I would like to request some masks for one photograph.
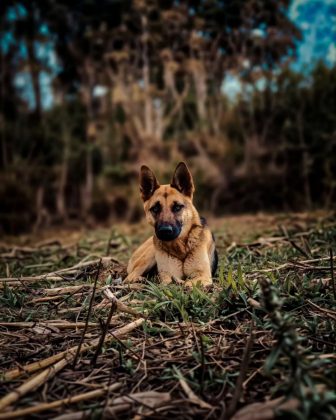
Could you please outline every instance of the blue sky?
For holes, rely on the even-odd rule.
[[[294,65],[294,69],[301,70],[306,68],[309,70],[316,61],[321,59],[329,65],[336,65],[336,0],[294,0],[289,10],[289,16],[298,26],[301,30],[303,35],[303,42],[299,43],[297,47],[298,56],[298,60]]]
[[[336,0],[293,0],[290,6],[288,13],[289,17],[298,27],[301,31],[302,35],[302,41],[297,42],[297,58],[292,64],[293,70],[301,72],[308,73],[313,68],[317,61],[321,60],[330,66],[336,65]],[[226,78],[223,85],[223,89],[230,99],[234,100],[241,91],[241,84],[238,77],[229,74]],[[257,83],[259,83],[259,88],[263,89],[263,82],[261,78]]]

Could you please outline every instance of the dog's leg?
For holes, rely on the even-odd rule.
[[[163,284],[169,284],[173,282],[178,284],[183,282],[181,279],[183,275],[183,263],[178,259],[172,256],[161,250],[156,249],[155,258],[157,263],[160,282]]]
[[[173,282],[173,278],[171,274],[166,271],[160,271],[159,274],[160,282],[165,285],[169,284]]]
[[[130,283],[136,282],[144,280],[143,275],[154,267],[156,263],[154,246],[152,237],[145,242],[135,251],[130,260],[128,264],[127,271],[128,275],[123,282]]]
[[[199,248],[193,253],[188,257],[184,264],[184,273],[188,280],[184,282],[184,286],[191,288],[195,285],[199,284],[203,287],[207,287],[212,285],[212,280],[210,262],[209,256],[206,244]]]
[[[173,283],[176,284],[180,284],[184,285],[185,281],[180,279],[180,278],[170,274],[171,273],[164,271],[160,271],[162,272],[159,272],[160,283],[166,285]]]
[[[188,288],[193,288],[191,287],[199,285],[202,287],[208,287],[212,285],[213,284],[212,279],[211,277],[208,277],[206,273],[200,273],[195,276],[195,277],[184,282],[184,286]]]

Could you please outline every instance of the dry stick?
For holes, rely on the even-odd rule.
[[[330,261],[331,279],[334,299],[336,300],[336,287],[334,275],[334,271],[333,256],[333,252],[331,247],[330,250]]]
[[[292,261],[291,263],[285,263],[276,267],[272,268],[259,270],[255,271],[252,271],[252,273],[268,272],[272,272],[278,270],[280,270],[293,266],[293,265]],[[298,263],[303,264],[308,264],[317,262],[326,261],[330,260],[330,257],[321,257],[323,258],[318,258],[300,261],[298,261]],[[336,260],[336,256],[334,256],[333,255],[332,260]]]
[[[67,354],[67,350],[64,351],[56,354],[40,361],[35,362],[25,366],[24,367],[11,370],[12,371],[5,372],[1,379],[4,381],[9,381],[15,379],[25,373],[34,372],[41,369],[51,365],[52,364],[63,358],[63,356]]]
[[[100,326],[95,321],[94,323],[76,322],[61,321],[53,322],[48,321],[44,322],[37,322],[31,321],[33,322],[0,322],[0,326],[6,327],[21,328],[28,328],[41,327],[50,328],[54,327],[60,329],[67,329],[82,328],[86,326],[92,328]]]
[[[92,288],[92,284],[82,284],[80,285],[70,286],[64,287],[60,287],[44,289],[39,290],[45,294],[45,295],[50,296],[55,296],[53,295],[61,296],[64,294],[75,292],[78,292],[85,288]]]
[[[109,335],[117,341],[120,345],[122,347],[126,350],[132,355],[139,361],[141,361],[142,360],[140,356],[132,350],[125,345],[122,340],[121,340],[116,336],[115,336],[113,332],[109,332],[108,330]]]
[[[66,354],[61,360],[57,362],[52,366],[44,370],[32,378],[29,379],[13,391],[8,394],[0,400],[0,412],[6,407],[16,401],[22,396],[29,392],[35,391],[40,385],[44,383],[49,379],[53,377],[56,373],[62,369],[71,361],[66,358],[70,354]]]
[[[260,309],[262,306],[259,302],[252,298],[248,298],[247,301],[250,305],[252,307],[256,309]]]
[[[87,329],[87,324],[88,324],[91,313],[93,303],[95,295],[97,283],[101,267],[101,260],[100,260],[96,274],[93,288],[89,305],[89,307],[86,319],[85,324],[78,348],[73,362],[73,368],[75,368],[81,348],[82,345],[84,340]]]
[[[110,368],[108,380],[108,382],[107,386],[110,387],[112,381],[113,371],[113,363],[112,361]],[[110,394],[108,391],[105,396],[105,400],[103,405],[103,411],[104,411],[108,404]],[[112,302],[111,308],[111,312],[114,309],[113,304]]]
[[[104,267],[108,263],[112,261],[118,264],[118,261],[111,257],[103,257],[103,258],[82,262],[79,263],[71,267],[66,268],[55,271],[50,273],[46,273],[41,275],[35,276],[18,277],[18,276],[14,277],[0,278],[0,284],[2,283],[18,281],[31,282],[43,281],[47,280],[54,281],[59,281],[64,280],[64,276],[61,274],[78,274],[78,270],[82,268],[88,267],[95,264],[102,263]]]
[[[112,261],[118,263],[118,261],[112,257],[101,257],[101,258],[93,260],[85,261],[80,262],[75,265],[71,267],[55,271],[54,273],[56,274],[61,273],[67,273],[73,271],[75,272],[80,268],[88,267],[92,265],[98,264],[102,264],[104,265]]]
[[[0,414],[0,419],[10,419],[24,416],[40,412],[57,408],[63,406],[83,401],[86,401],[90,399],[97,398],[105,394],[120,388],[123,385],[120,383],[115,383],[113,385],[99,389],[76,395],[59,400],[48,403],[44,403],[10,412],[4,414]]]
[[[16,401],[21,397],[29,392],[36,390],[40,386],[55,375],[59,371],[72,361],[75,354],[78,350],[78,346],[74,346],[64,353],[62,351],[62,359],[50,367],[44,370],[35,376],[26,381],[17,388],[8,394],[0,400],[0,411]],[[114,332],[114,337],[109,338],[109,342],[113,338],[122,336],[128,333],[142,324],[145,320],[144,318],[140,318],[120,328]],[[99,342],[99,339],[95,339],[82,345],[80,352],[81,353],[96,347]],[[53,357],[55,357],[55,358],[59,357],[59,353]]]
[[[176,368],[179,378],[179,382],[183,390],[187,396],[190,402],[202,408],[209,409],[213,408],[212,407],[212,406],[201,399],[196,395],[190,387],[180,371]]]
[[[58,275],[54,275],[44,274],[45,275],[36,276],[18,277],[14,277],[0,278],[0,284],[5,283],[14,283],[14,285],[19,284],[23,284],[20,282],[36,282],[48,280],[51,281],[64,281],[64,277]]]
[[[59,304],[64,302],[72,297],[75,297],[82,296],[83,293],[81,292],[73,292],[69,295],[67,294],[63,295],[60,295],[62,294],[51,296],[47,296],[36,298],[30,300],[29,303],[33,303],[50,302],[58,301],[58,300],[62,299],[62,301],[55,304],[55,306],[59,306]]]
[[[310,255],[298,245],[292,240],[288,240],[289,243],[298,251],[304,256],[307,258],[310,258]]]
[[[243,388],[243,383],[245,379],[246,375],[247,368],[249,363],[251,350],[253,345],[254,338],[253,327],[253,321],[252,319],[250,329],[250,335],[245,348],[244,349],[240,372],[238,377],[236,383],[234,394],[230,404],[228,410],[227,414],[229,418],[235,413],[238,402],[241,395],[241,392]]]
[[[331,318],[336,320],[336,311],[335,311],[328,309],[323,308],[319,306],[310,300],[308,299],[307,301],[310,305],[314,307],[323,313],[324,313]]]
[[[97,345],[95,353],[91,361],[91,365],[95,366],[99,354],[105,340],[106,335],[111,322],[112,317],[116,310],[117,306],[116,302],[112,302],[109,314],[107,320],[107,321],[104,326],[98,345]]]
[[[128,306],[120,301],[116,297],[109,288],[109,286],[106,286],[103,291],[104,294],[112,303],[115,302],[116,306],[119,311],[127,313],[137,317],[142,316],[144,315],[142,314],[141,314]]]
[[[201,376],[200,391],[203,396],[204,386],[205,368],[205,354],[203,340],[203,336],[201,332],[199,332],[198,335],[200,340],[201,358]]]
[[[26,373],[31,373],[35,372],[52,364],[63,358],[63,357],[69,350],[64,351],[56,354],[40,361],[35,362],[6,372],[0,377],[2,381],[9,381],[21,376]],[[65,324],[62,326],[67,328],[82,327],[86,326],[84,322],[78,323],[69,323],[69,327]],[[49,326],[57,326],[55,327],[59,328],[63,327],[57,323],[53,323]],[[96,327],[99,325],[96,323],[89,323],[88,326],[91,327]],[[40,324],[32,323],[28,323],[32,326],[40,326]],[[9,324],[20,324],[18,323],[1,323],[0,325]],[[43,326],[48,326],[43,324]],[[119,339],[116,337],[117,341]]]

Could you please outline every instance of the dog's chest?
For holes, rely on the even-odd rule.
[[[182,278],[184,276],[183,267],[183,262],[177,258],[162,251],[158,250],[157,249],[155,256],[155,258],[157,263],[158,271],[161,272],[167,272],[172,276],[174,276],[178,278]]]
[[[179,240],[167,243],[159,241],[155,238],[154,243],[156,246],[155,258],[158,266],[158,272],[163,271],[167,272],[171,275],[181,279],[186,276],[184,266],[188,258],[192,256],[193,251],[197,246],[199,242],[203,240],[203,229],[198,226],[191,230],[187,241],[185,242]]]

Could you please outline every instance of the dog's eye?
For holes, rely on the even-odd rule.
[[[161,209],[161,205],[158,203],[156,203],[152,208],[151,206],[150,210],[152,213],[152,214],[156,215],[160,213]]]
[[[184,206],[184,205],[176,203],[172,206],[172,211],[175,213],[179,212]]]

